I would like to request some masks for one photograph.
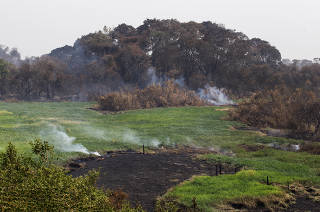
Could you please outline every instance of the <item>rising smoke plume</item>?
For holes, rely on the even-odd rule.
[[[227,105],[234,104],[234,102],[230,99],[228,97],[225,93],[223,89],[219,89],[216,87],[212,87],[206,84],[205,88],[199,89],[198,89],[197,93],[200,98],[206,101],[210,104],[217,105]],[[162,85],[166,80],[170,80],[170,78],[157,77],[156,70],[153,66],[148,69],[148,76],[149,80],[148,85],[156,84],[160,84]],[[185,83],[185,80],[183,76],[178,77],[180,78],[174,79],[174,82],[182,88],[186,88],[189,89]]]
[[[87,154],[91,154],[99,156],[101,155],[97,152],[92,152],[88,151],[88,149],[81,144],[73,143],[77,139],[74,137],[72,137],[68,135],[65,131],[63,127],[51,124],[48,124],[48,126],[40,132],[40,136],[44,139],[51,143],[58,151],[65,152],[77,152]]]
[[[162,84],[163,80],[164,79],[162,79],[156,75],[156,69],[154,67],[150,67],[147,71],[147,75],[149,79],[148,84],[149,85],[156,84],[160,84],[158,83]]]
[[[201,98],[205,100],[209,103],[215,105],[227,105],[234,104],[234,102],[228,98],[228,96],[224,93],[223,89],[219,89],[216,87],[211,87],[208,85],[206,85],[204,89],[199,89],[198,92],[197,92],[200,97]]]

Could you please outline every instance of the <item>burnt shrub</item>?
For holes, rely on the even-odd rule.
[[[300,152],[301,151],[307,152],[311,154],[320,155],[320,144],[316,142],[311,142],[313,143],[306,143],[302,145],[301,146]]]
[[[240,103],[238,107],[233,111],[229,113],[230,119],[240,121],[250,126],[263,127],[267,127],[283,129],[290,129],[290,135],[297,138],[305,138],[316,139],[320,138],[320,102],[314,92],[302,89],[291,90],[285,87],[281,87],[272,90],[262,91],[257,93]]]
[[[142,109],[158,107],[168,107],[191,106],[201,106],[205,105],[205,101],[201,100],[195,93],[195,92],[184,89],[175,84],[173,81],[167,81],[162,85],[158,84],[154,84],[147,87],[143,89],[136,89],[132,91],[122,91],[110,93],[104,96],[99,97],[98,100],[99,109],[103,110],[112,111],[118,111],[138,109]]]
[[[117,191],[110,192],[109,196],[109,200],[114,209],[119,210],[123,207],[124,203],[127,201],[128,197],[129,197],[127,193],[126,193],[121,190],[117,190]]]

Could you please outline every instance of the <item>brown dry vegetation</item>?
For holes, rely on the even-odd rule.
[[[301,89],[297,89],[293,91],[284,87],[271,90],[256,93],[256,94],[239,104],[236,110],[233,111],[229,114],[231,119],[243,122],[250,126],[261,127],[268,127],[280,129],[288,129],[291,131],[290,135],[299,138],[303,138],[316,139],[320,138],[320,102],[314,92]]]
[[[110,93],[104,96],[98,98],[99,109],[109,111],[118,111],[138,109],[152,108],[157,107],[167,107],[190,106],[201,106],[205,105],[205,101],[201,100],[195,93],[195,92],[183,89],[177,85],[172,81],[166,81],[163,86],[159,84],[154,84],[149,86],[144,89],[136,89],[132,91],[122,91]]]
[[[227,201],[223,204],[219,205],[219,209],[225,211],[275,211],[284,210],[288,208],[290,204],[294,203],[294,199],[293,195],[288,194],[284,193],[286,194],[268,196],[266,197],[259,197],[253,198],[245,197],[229,201]]]
[[[302,151],[307,152],[311,154],[320,155],[320,144],[315,142],[311,142],[313,143],[306,143],[302,145],[300,151]]]

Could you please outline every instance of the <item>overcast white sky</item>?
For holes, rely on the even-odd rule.
[[[76,39],[81,36],[101,29],[105,26],[114,27],[123,22],[137,27],[147,18],[156,18],[161,19],[174,18],[184,22],[189,21],[210,21],[223,24],[228,28],[243,32],[251,38],[258,37],[268,41],[281,51],[283,58],[313,59],[320,56],[320,0],[314,0],[191,0],[161,0],[157,1],[151,0],[117,0],[113,1],[105,0],[1,0],[0,19],[0,43],[12,47],[17,47],[23,56],[38,56],[49,52],[53,49],[67,44],[72,45]]]

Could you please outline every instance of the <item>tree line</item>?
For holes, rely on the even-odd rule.
[[[215,23],[209,22],[198,23],[194,22],[183,23],[172,19],[166,20],[148,19],[139,27],[122,24],[113,29],[105,27],[103,30],[83,36],[77,40],[73,46],[67,46],[53,50],[50,54],[22,61],[17,66],[5,60],[0,60],[0,97],[4,98],[9,96],[21,99],[37,99],[42,98],[49,99],[69,97],[74,94],[77,98],[99,96],[109,92],[125,88],[145,88],[150,82],[149,68],[153,66],[159,79],[183,79],[186,87],[195,90],[202,88],[208,84],[225,89],[235,97],[242,97],[266,89],[270,89],[280,85],[285,85],[291,88],[304,88],[317,91],[319,87],[320,67],[316,64],[300,68],[294,65],[282,65],[280,52],[266,41],[256,38],[251,39],[243,33],[228,29]],[[13,51],[12,55],[19,55]]]

